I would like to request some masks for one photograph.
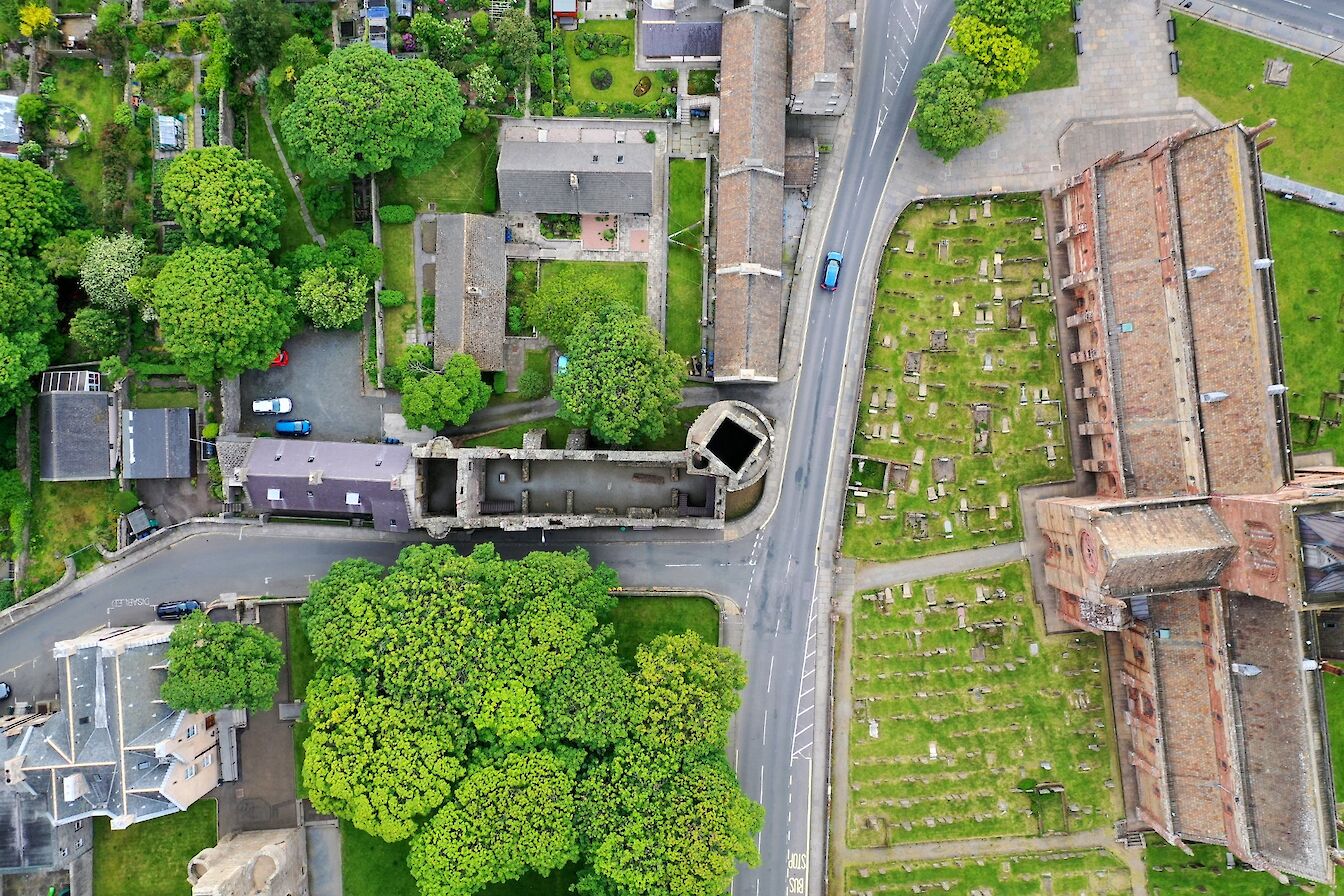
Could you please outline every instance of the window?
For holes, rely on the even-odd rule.
[[[194,777],[197,770],[194,764],[186,767],[185,779],[190,779]]]
[[[207,755],[203,757],[202,766],[205,767],[209,767],[213,765],[213,756]]]
[[[186,736],[189,738],[195,737],[198,732],[198,727],[195,725],[190,725],[187,729]]]
[[[361,504],[360,495],[356,492],[347,492],[345,498],[345,502],[347,506],[357,507]]]
[[[80,819],[74,823],[74,830],[78,831],[83,829],[84,825],[84,820]]]
[[[267,491],[267,500],[272,501],[277,501],[281,500],[281,490],[278,488],[269,488]]]

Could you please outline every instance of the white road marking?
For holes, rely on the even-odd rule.
[[[1283,1],[1298,7],[1306,9],[1311,9],[1311,7],[1307,5],[1296,0],[1285,0]]]
[[[767,681],[767,693],[770,693],[772,688],[773,668],[775,660],[775,656],[771,655]]]
[[[1327,15],[1339,19],[1344,20],[1344,15],[1336,14],[1338,13],[1328,12]]]
[[[665,566],[669,568],[680,568],[689,567],[698,568],[702,566],[702,564],[694,563],[678,563],[674,564],[666,564]]]

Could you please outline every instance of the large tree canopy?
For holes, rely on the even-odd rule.
[[[437,162],[448,147],[459,138],[464,105],[456,77],[427,59],[400,60],[361,41],[332,53],[328,61],[305,72],[295,86],[295,98],[281,116],[280,127],[289,146],[313,176],[328,180],[375,173],[394,167],[407,176],[425,172]]]
[[[917,108],[912,122],[922,147],[948,161],[963,149],[979,145],[995,130],[996,120],[993,113],[983,108],[986,92],[987,75],[978,63],[964,56],[952,55],[926,68],[916,85]]]
[[[195,383],[211,384],[249,369],[265,369],[295,327],[293,303],[281,290],[283,279],[257,250],[242,248],[228,249],[207,244],[189,244],[172,255],[153,282],[153,306],[159,318],[164,347]]]
[[[585,552],[537,553],[506,562],[487,544],[463,556],[447,545],[407,547],[388,571],[363,559],[342,561],[312,587],[301,616],[319,672],[307,691],[305,710],[313,731],[306,743],[303,777],[313,804],[389,841],[410,838],[409,866],[425,896],[467,896],[488,885],[581,862],[593,892],[717,896],[725,890],[739,861],[756,861],[754,838],[762,823],[762,810],[745,797],[724,757],[727,721],[745,679],[741,659],[692,635],[659,638],[638,653],[633,675],[618,660],[609,624],[616,578],[609,569],[591,567]]]
[[[402,389],[402,412],[408,427],[415,429],[426,427],[437,430],[447,425],[464,426],[472,414],[487,405],[492,390],[482,379],[479,367],[471,356],[457,353],[449,358],[442,372],[407,370]]]
[[[305,271],[300,275],[296,293],[297,307],[319,328],[339,328],[348,326],[361,318],[366,308],[370,286],[368,279],[359,271],[351,269],[339,269],[328,262]]]
[[[525,297],[523,306],[528,322],[563,350],[567,348],[570,335],[593,310],[613,301],[622,292],[613,275],[596,271],[590,268],[567,276],[554,276],[544,279],[538,289]]]
[[[625,306],[610,304],[590,316],[569,336],[569,369],[554,380],[553,395],[560,405],[559,417],[590,429],[597,438],[614,445],[626,445],[637,440],[653,440],[661,437],[680,402],[683,376],[683,359],[667,350],[646,316]]]
[[[1022,41],[1033,43],[1039,39],[1042,25],[1048,21],[1070,14],[1070,0],[957,0],[956,6],[958,14],[973,16],[989,24],[1001,26]]]
[[[162,197],[165,208],[173,214],[187,238],[226,246],[239,245],[268,250],[279,247],[279,225],[285,215],[285,206],[277,180],[263,162],[245,158],[234,147],[215,146],[186,151],[170,164],[163,176]]]
[[[33,394],[30,379],[49,365],[59,317],[55,289],[48,279],[45,268],[32,258],[0,252],[0,342],[0,416],[29,401]]]
[[[293,17],[280,0],[234,0],[226,15],[226,32],[239,73],[249,74],[258,68],[269,68],[276,63],[282,45],[294,27]]]
[[[56,236],[74,223],[74,210],[69,188],[33,163],[0,158],[0,252],[25,253]]]
[[[145,247],[142,239],[124,232],[112,237],[96,236],[86,244],[79,272],[80,285],[93,303],[103,308],[114,310],[126,310],[135,301],[128,287],[130,279],[138,274],[145,256]]]
[[[205,613],[195,612],[177,624],[171,633],[167,655],[168,674],[161,688],[161,697],[174,709],[207,712],[228,708],[268,711],[272,706],[283,656],[281,645],[275,637],[258,627],[231,622],[213,622]]]
[[[1021,89],[1039,61],[1039,55],[1035,49],[1020,40],[1004,27],[987,23],[974,16],[959,14],[952,19],[952,44],[953,48],[979,63],[987,75],[987,90],[991,96],[1006,96]]]

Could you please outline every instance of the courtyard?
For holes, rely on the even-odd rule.
[[[1023,534],[1016,493],[1024,485],[1073,479],[1064,411],[1054,300],[1047,267],[1042,206],[1036,195],[992,200],[965,199],[916,204],[901,217],[889,241],[880,273],[857,422],[845,516],[844,553],[858,559],[887,561],[1020,540]]]
[[[1000,568],[906,583],[856,595],[853,617],[852,704],[849,744],[847,843],[852,849],[986,837],[1075,833],[1109,826],[1118,812],[1100,640],[1092,635],[1045,636],[1033,596],[1027,563],[1020,562]]]

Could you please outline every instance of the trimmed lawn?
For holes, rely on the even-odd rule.
[[[1213,893],[1219,896],[1301,896],[1306,893],[1324,896],[1335,893],[1336,889],[1296,879],[1288,885],[1280,885],[1269,873],[1258,872],[1240,865],[1232,869],[1226,867],[1227,850],[1220,846],[1191,843],[1192,856],[1187,856],[1178,849],[1168,845],[1154,835],[1150,835],[1145,853],[1149,882],[1149,892],[1154,896],[1200,896]]]
[[[285,216],[280,226],[281,251],[290,251],[312,242],[302,217],[297,197],[286,182],[286,176],[278,154],[270,138],[258,107],[254,105],[248,108],[248,156],[264,163],[280,185],[280,191],[285,203]]]
[[[1073,23],[1071,13],[1066,14],[1046,24],[1042,32],[1042,38],[1036,48],[1040,56],[1040,61],[1029,77],[1027,83],[1020,92],[1029,92],[1074,86],[1078,84],[1078,68],[1072,31]]]
[[[100,65],[94,60],[61,59],[50,64],[57,80],[53,100],[56,105],[67,106],[87,116],[90,127],[76,146],[70,148],[68,159],[57,164],[56,170],[74,184],[87,207],[95,212],[103,207],[98,193],[102,184],[102,160],[96,144],[103,128],[111,120],[116,107],[122,103],[123,85],[116,79],[103,76]]]
[[[595,271],[610,275],[621,291],[613,298],[643,313],[646,307],[646,264],[638,262],[568,261],[553,260],[542,263],[541,278],[542,283],[553,277],[563,277]]]
[[[954,858],[937,861],[876,865],[852,865],[846,868],[846,893],[936,892],[962,896],[979,893],[1000,896],[1101,896],[1130,893],[1130,876],[1124,864],[1107,850],[1096,849],[1054,853],[1037,853],[987,858]]]
[[[33,489],[32,535],[30,543],[30,561],[27,572],[26,592],[30,595],[57,582],[64,573],[64,557],[98,541],[110,549],[115,549],[115,528],[117,515],[110,505],[117,488],[115,480],[79,482],[35,482]],[[101,563],[101,556],[94,547],[81,551],[75,557],[78,570],[83,572]]]
[[[389,172],[379,176],[380,203],[384,205],[404,204],[413,206],[419,211],[425,211],[429,202],[437,203],[438,212],[491,214],[498,208],[495,164],[498,157],[497,126],[493,124],[480,135],[465,135],[448,149],[442,160],[426,173],[412,177],[402,177]]]
[[[883,256],[864,375],[845,513],[844,552],[857,559],[887,561],[1018,540],[1023,536],[1016,493],[1021,486],[1073,478],[1063,411],[1054,303],[1037,288],[1047,250],[1044,241],[1032,238],[1043,217],[1038,196],[995,199],[992,218],[968,221],[978,201],[951,200],[909,209],[896,225]],[[1002,283],[991,282],[995,253],[1004,257]],[[948,224],[951,210],[958,210],[958,224]],[[938,346],[932,344],[935,331],[944,337]],[[1009,324],[1013,306],[1021,317]],[[918,368],[905,376],[908,363]]]
[[[1182,64],[1179,80],[1181,92],[1194,97],[1225,122],[1241,118],[1250,126],[1273,117],[1279,123],[1266,134],[1276,141],[1262,153],[1265,171],[1336,191],[1344,191],[1344,147],[1335,129],[1335,112],[1344,107],[1344,66],[1330,62],[1313,65],[1317,58],[1203,21],[1195,25],[1193,18],[1178,14],[1178,48]],[[1283,88],[1263,83],[1265,62],[1280,57],[1293,65],[1289,87]]]
[[[136,389],[130,406],[140,409],[173,408],[196,408],[198,404],[197,393],[193,390],[181,389]]]
[[[515,424],[503,429],[466,440],[465,446],[473,447],[520,448],[525,434],[532,429],[543,428],[548,431],[547,446],[554,448],[563,448],[569,432],[575,428],[572,424],[557,417],[551,417]]]
[[[599,20],[585,22],[575,31],[565,33],[565,49],[570,67],[570,88],[576,102],[590,101],[599,103],[620,101],[637,102],[648,102],[656,98],[661,85],[656,71],[636,73],[634,52],[635,26],[634,20]],[[617,33],[629,38],[632,52],[625,56],[600,56],[592,60],[583,60],[576,54],[575,39],[578,34],[587,32]],[[597,68],[605,68],[612,74],[612,85],[605,90],[598,90],[592,84],[590,76]],[[652,89],[642,97],[635,97],[634,89],[640,77],[646,73],[653,81]]]
[[[384,223],[381,228],[384,259],[384,288],[403,292],[408,300],[399,307],[384,310],[384,336],[387,365],[394,365],[399,361],[406,347],[404,335],[414,327],[416,314],[415,293],[413,232],[411,224],[388,225]]]
[[[1337,804],[1344,804],[1344,679],[1333,675],[1324,675],[1322,678],[1324,686],[1328,733],[1330,738],[1331,758],[1335,776],[1334,784]]]
[[[699,354],[703,341],[700,323],[703,307],[703,268],[702,264],[705,160],[671,160],[669,169],[668,246],[666,307],[666,341],[669,349],[687,357]]]
[[[307,637],[300,620],[300,606],[288,606],[287,611],[287,624],[289,643],[288,664],[291,700],[302,701],[306,694],[307,684],[315,672],[314,659]],[[307,721],[299,721],[294,724],[294,747],[297,778],[297,791],[300,798],[307,797],[302,778],[304,755],[304,744],[311,727]]]
[[[850,732],[850,800],[846,842],[854,848],[984,837],[1027,836],[1108,828],[1118,813],[1119,790],[1111,790],[1113,743],[1109,726],[1100,637],[1085,634],[1046,636],[1034,601],[1028,564],[1021,561],[995,569],[912,582],[908,599],[901,584],[893,584],[891,604],[880,610],[874,591],[861,592],[854,608],[853,693],[840,699],[852,699],[856,708]],[[1052,810],[1038,818],[1017,784],[1025,778],[1066,788]]]
[[[201,799],[185,811],[138,823],[120,831],[110,830],[110,819],[99,817],[93,818],[93,883],[98,896],[185,896],[192,891],[187,879],[187,864],[202,849],[216,845],[216,802],[212,799]]]
[[[687,630],[694,631],[709,644],[718,644],[719,622],[718,608],[709,598],[695,597],[630,596],[621,598],[612,618],[619,655],[626,666],[633,669],[636,651],[640,645],[649,643],[662,634],[678,634]]]
[[[407,865],[409,846],[408,840],[390,844],[360,830],[345,820],[341,820],[343,896],[416,896],[418,889]]]
[[[1330,232],[1344,227],[1344,216],[1325,209],[1267,194],[1266,202],[1275,259],[1275,271],[1287,383],[1290,388],[1289,401],[1290,417],[1322,415],[1324,393],[1338,392],[1344,372],[1344,354],[1339,349],[1344,336],[1344,239]],[[1334,450],[1337,458],[1344,457],[1344,427],[1323,425],[1313,434],[1305,423],[1294,420],[1292,427],[1294,449],[1303,451]],[[1338,402],[1325,414],[1328,419],[1338,418]]]

